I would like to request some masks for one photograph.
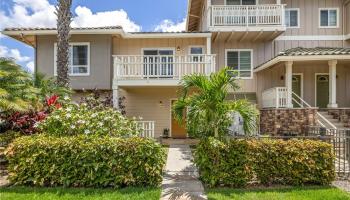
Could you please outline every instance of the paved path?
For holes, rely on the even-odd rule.
[[[198,179],[198,171],[192,161],[193,159],[191,151],[189,145],[170,145],[167,159],[166,168],[163,176],[161,200],[199,200],[208,199],[204,193],[204,188],[202,184]]]

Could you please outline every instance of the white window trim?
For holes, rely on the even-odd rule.
[[[243,77],[237,76],[238,79],[253,79],[253,67],[254,69],[253,65],[254,67],[253,59],[254,55],[253,57],[253,49],[225,49],[225,66],[229,66],[227,64],[227,53],[233,51],[239,52],[244,51],[250,51],[251,55],[251,62],[250,77]]]
[[[301,24],[300,17],[300,8],[287,8],[286,7],[285,12],[288,11],[297,11],[298,15],[298,20],[297,18],[298,22],[298,26],[286,26],[286,28],[291,29],[299,29],[300,27],[300,22]]]
[[[327,29],[332,28],[339,28],[339,19],[340,21],[339,12],[339,8],[319,8],[319,27],[320,29],[325,28],[325,29],[329,28]],[[321,26],[321,11],[325,11],[324,10],[330,11],[331,10],[336,10],[337,14],[336,17],[336,21],[337,25],[335,26]],[[328,16],[329,18],[329,15]],[[329,24],[329,21],[328,22]]]
[[[87,68],[87,73],[73,73],[75,74],[69,73],[69,76],[73,77],[76,76],[90,76],[90,60],[91,56],[90,51],[90,43],[88,42],[70,42],[69,45],[87,45],[88,49],[88,53]],[[54,43],[54,76],[57,76],[57,43]]]
[[[255,0],[255,2],[256,4],[254,5],[259,5],[259,0]],[[225,0],[225,5],[229,5],[227,3],[227,0]],[[242,4],[242,0],[240,0],[241,5],[240,3],[241,6]]]
[[[188,54],[191,55],[205,55],[206,53],[206,49],[204,45],[192,45],[188,46]],[[202,54],[191,54],[191,48],[202,48]]]

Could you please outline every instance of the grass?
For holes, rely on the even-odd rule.
[[[350,200],[350,194],[347,193],[339,189],[332,187],[293,187],[295,188],[275,189],[224,189],[226,188],[218,189],[210,189],[206,190],[209,200]]]
[[[44,200],[42,199],[49,200],[131,200],[145,200],[143,199],[152,200],[159,200],[161,191],[160,188],[135,188],[113,189],[105,189],[73,188],[42,188],[20,187],[10,187],[6,188],[0,188],[0,199],[3,200]]]

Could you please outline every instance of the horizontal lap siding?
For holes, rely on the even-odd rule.
[[[127,117],[143,117],[142,121],[155,121],[155,137],[157,138],[163,133],[163,129],[168,128],[170,129],[170,100],[176,98],[177,98],[177,88],[160,88],[153,88],[146,87],[142,88],[135,88],[121,89],[119,96],[125,96],[126,98],[125,102]],[[161,106],[160,101],[163,101]]]
[[[176,55],[187,55],[189,51],[189,46],[195,46],[197,45],[204,46],[204,51],[206,51],[206,38],[175,38],[153,39],[131,39],[113,38],[113,55],[142,55],[142,48],[174,48]],[[176,51],[177,47],[180,47],[180,51]]]

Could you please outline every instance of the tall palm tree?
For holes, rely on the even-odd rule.
[[[69,50],[70,26],[72,18],[70,8],[71,10],[72,0],[58,0],[58,4],[56,8],[57,22],[57,29],[58,33],[57,40],[57,84],[63,87],[68,87],[69,85],[68,69],[69,59]]]
[[[25,71],[11,59],[7,58],[0,58],[0,112],[23,112],[36,109],[41,106],[38,98],[39,90],[33,86],[33,79],[32,75]]]
[[[237,112],[241,115],[244,121],[243,127],[246,133],[249,133],[255,130],[258,112],[254,105],[251,104],[245,100],[232,101],[226,99],[229,91],[239,89],[235,79],[230,75],[228,67],[210,75],[209,77],[205,75],[196,74],[185,76],[181,81],[180,99],[173,105],[173,113],[177,120],[183,123],[183,119],[186,112],[186,128],[191,133],[198,136],[213,136],[218,137],[226,132],[232,122],[230,118],[230,113]]]

